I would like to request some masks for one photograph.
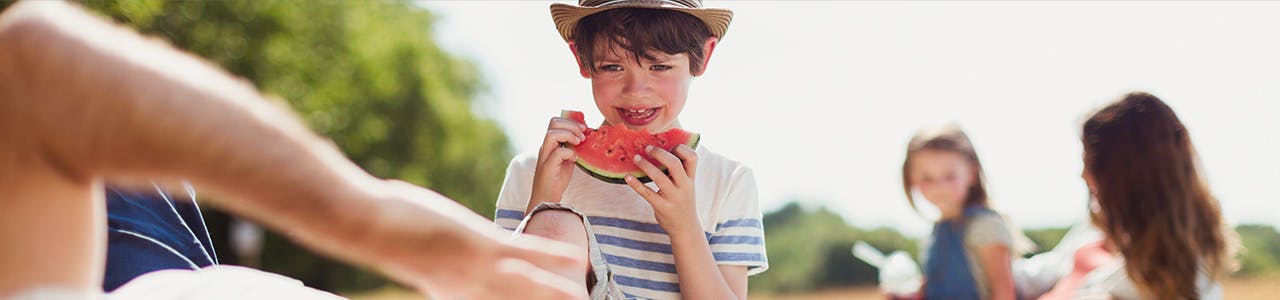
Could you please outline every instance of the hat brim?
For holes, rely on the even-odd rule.
[[[623,8],[641,8],[673,10],[693,15],[702,21],[708,28],[711,34],[719,39],[723,39],[733,15],[732,11],[726,9],[712,8],[693,8],[670,6],[656,6],[651,4],[635,3],[621,3],[616,5],[593,7],[585,7],[561,3],[553,3],[550,7],[551,14],[557,29],[562,37],[567,42],[572,41],[573,31],[580,19],[586,16],[610,9]]]

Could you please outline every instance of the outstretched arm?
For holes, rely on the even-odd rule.
[[[564,298],[571,294],[571,282],[549,282],[540,266],[585,263],[544,250],[516,247],[491,236],[488,221],[441,195],[410,185],[377,179],[354,165],[327,141],[314,134],[286,110],[262,97],[252,86],[196,58],[99,19],[65,3],[29,1],[15,4],[0,16],[0,190],[0,244],[17,246],[0,254],[0,296],[40,286],[56,286],[90,291],[100,284],[104,242],[100,181],[186,178],[214,194],[217,205],[281,231],[313,249],[350,261],[379,269],[405,283],[435,292],[475,296]],[[559,247],[537,240],[532,245]]]

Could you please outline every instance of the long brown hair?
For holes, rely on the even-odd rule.
[[[1198,299],[1197,278],[1205,270],[1211,278],[1216,278],[1231,268],[1230,237],[1225,233],[1219,206],[1200,175],[1197,157],[1186,129],[1170,107],[1153,95],[1135,91],[1094,113],[1083,125],[1082,136],[1085,172],[1093,178],[1095,198],[1099,211],[1091,211],[1090,216],[1125,259],[1125,271],[1147,297],[1155,299]]]
[[[963,206],[976,205],[988,206],[988,197],[985,185],[985,176],[979,159],[975,149],[967,135],[956,124],[946,124],[933,127],[926,127],[914,135],[908,144],[907,153],[903,163],[902,175],[904,191],[912,208],[918,210],[911,191],[912,187],[909,175],[911,161],[915,154],[925,150],[944,151],[960,154],[972,163],[977,173],[974,182],[967,191]]]

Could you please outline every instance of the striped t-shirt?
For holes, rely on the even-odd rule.
[[[680,299],[680,290],[669,237],[655,220],[651,206],[625,184],[613,184],[602,182],[576,168],[561,203],[576,208],[587,216],[606,263],[610,266],[615,280],[629,299]],[[738,265],[748,267],[748,275],[758,274],[768,268],[760,209],[758,205],[756,183],[751,168],[712,152],[704,145],[695,150],[699,156],[695,182],[695,189],[698,214],[713,255],[719,265]],[[507,171],[506,178],[498,199],[495,220],[496,225],[508,231],[514,230],[523,218],[529,200],[537,158],[535,153],[525,153],[513,159]]]

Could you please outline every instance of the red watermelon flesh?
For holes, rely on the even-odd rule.
[[[625,175],[630,174],[643,182],[652,181],[634,164],[633,156],[639,155],[665,172],[666,167],[650,156],[644,149],[650,145],[673,152],[676,147],[683,144],[696,149],[700,138],[699,134],[677,129],[672,129],[652,135],[646,130],[634,130],[622,125],[604,125],[597,129],[588,129],[584,131],[585,139],[573,148],[578,157],[576,164],[584,171],[596,178],[609,183],[625,184]],[[562,116],[585,124],[583,112],[564,110]]]

